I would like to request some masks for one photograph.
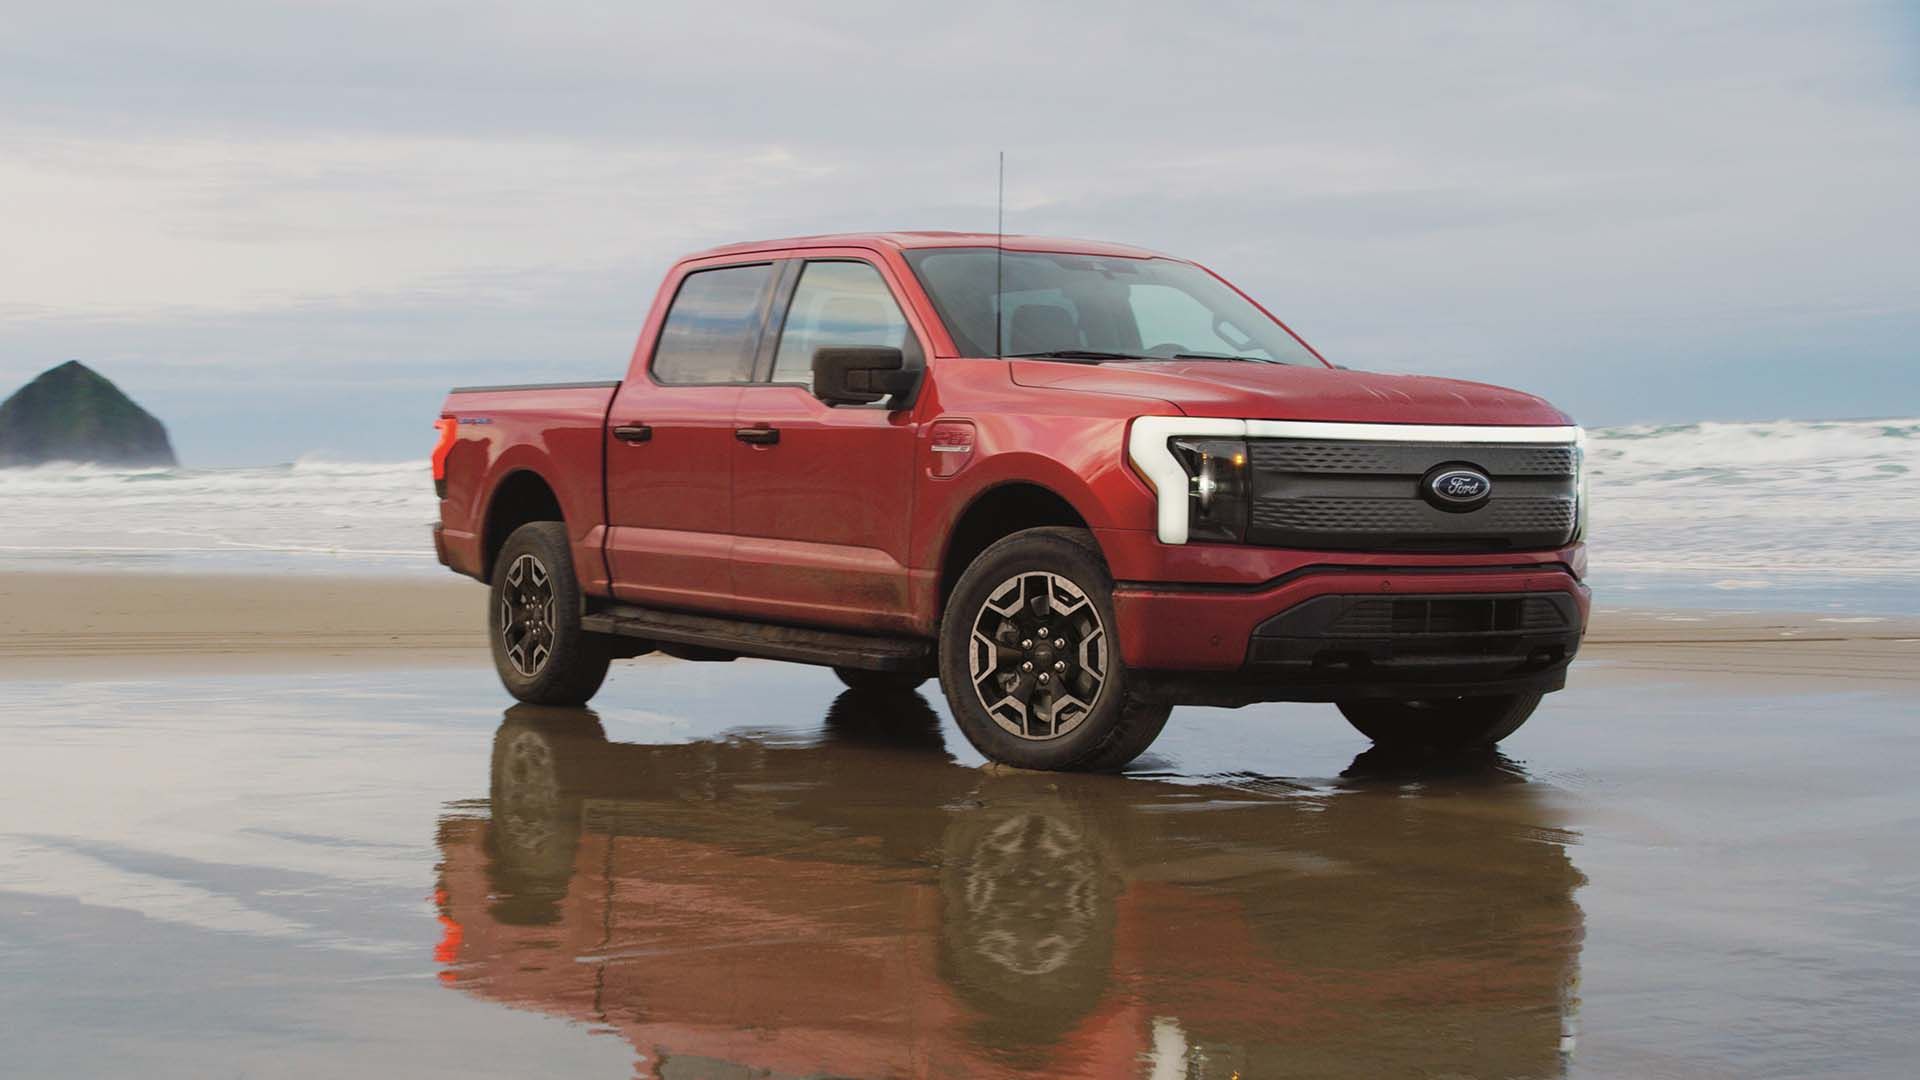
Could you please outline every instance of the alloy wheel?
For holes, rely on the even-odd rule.
[[[1048,740],[1068,735],[1089,717],[1106,681],[1110,664],[1108,637],[1097,608],[1082,589],[1061,574],[1033,571],[1011,577],[990,592],[975,617],[970,641],[969,667],[973,689],[984,711],[1003,729],[1023,739]]]
[[[544,564],[532,553],[520,555],[510,564],[499,599],[500,631],[507,661],[520,676],[532,678],[545,667],[551,655],[555,638],[555,595],[550,574]]]

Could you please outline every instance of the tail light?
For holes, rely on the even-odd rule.
[[[450,416],[443,416],[437,420],[435,425],[440,436],[431,456],[432,473],[437,496],[443,499],[446,495],[446,460],[457,439],[458,420]]]

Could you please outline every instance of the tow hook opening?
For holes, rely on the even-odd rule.
[[[1566,653],[1564,646],[1555,645],[1536,649],[1529,654],[1527,661],[1528,667],[1544,668],[1559,662],[1565,657]]]
[[[1315,656],[1311,666],[1314,673],[1331,674],[1355,674],[1362,673],[1370,669],[1372,665],[1371,657],[1362,652],[1350,650],[1325,650]]]

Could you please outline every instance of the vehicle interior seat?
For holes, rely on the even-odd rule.
[[[1079,328],[1074,316],[1068,309],[1053,304],[1026,304],[1013,310],[1008,329],[1006,351],[1011,354],[1027,354],[1079,348],[1083,347]]]

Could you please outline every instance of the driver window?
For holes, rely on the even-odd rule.
[[[882,277],[870,264],[853,261],[815,261],[805,264],[788,310],[775,358],[772,382],[812,385],[812,354],[822,346],[893,346],[912,356],[918,350],[908,325]]]
[[[1230,322],[1223,321],[1216,327],[1213,313],[1194,296],[1183,290],[1160,284],[1135,284],[1130,286],[1129,301],[1138,329],[1142,347],[1150,353],[1163,356],[1175,353],[1213,353],[1271,359],[1270,355]],[[1240,339],[1238,344],[1229,340],[1228,336]]]

